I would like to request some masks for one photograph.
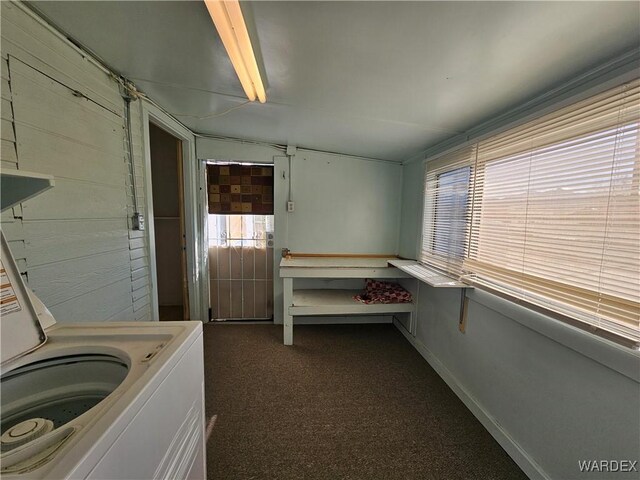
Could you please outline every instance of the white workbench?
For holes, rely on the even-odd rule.
[[[388,264],[390,260],[398,260],[394,258],[313,257],[282,258],[280,265],[280,275],[283,280],[284,312],[284,345],[293,345],[293,316],[305,315],[390,315],[396,313],[406,313],[413,315],[415,308],[414,303],[378,304],[365,304],[352,298],[363,290],[340,290],[316,289],[294,290],[294,278],[366,278],[383,279],[408,278],[412,275]]]

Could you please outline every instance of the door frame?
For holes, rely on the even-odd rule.
[[[206,285],[206,296],[208,304],[208,315],[209,321],[213,321],[212,308],[209,263],[209,238],[208,219],[209,215],[208,206],[208,196],[207,165],[224,164],[240,164],[254,166],[267,166],[273,168],[274,183],[273,190],[273,196],[274,210],[272,215],[274,228],[273,235],[273,245],[271,248],[274,252],[273,256],[272,275],[272,288],[270,292],[273,307],[272,320],[275,323],[283,323],[276,321],[276,296],[275,294],[279,278],[279,268],[277,251],[276,218],[276,183],[278,179],[276,175],[276,159],[281,158],[275,155],[272,162],[253,161],[248,159],[242,160],[215,159],[211,158],[207,159],[200,159],[199,164],[201,171],[199,175],[202,195],[200,201],[203,208],[202,218],[203,226],[200,232],[202,236],[203,255],[205,259],[204,266],[206,274],[206,281],[202,278],[202,283]],[[246,319],[235,318],[229,320],[238,321],[265,321],[261,318],[253,319]],[[283,158],[288,160],[288,156]]]
[[[149,249],[149,265],[151,280],[151,304],[153,320],[159,320],[159,312],[156,259],[155,254],[155,235],[151,170],[151,158],[149,128],[149,123],[156,125],[180,140],[182,144],[184,203],[184,224],[186,240],[187,274],[189,298],[189,309],[193,320],[208,321],[208,296],[204,299],[202,293],[204,289],[203,282],[205,275],[201,275],[204,260],[200,254],[201,237],[198,230],[202,227],[198,218],[202,209],[199,199],[200,195],[199,168],[196,157],[195,135],[183,125],[149,101],[141,100],[144,161],[145,208],[147,217],[146,225]]]
[[[209,264],[209,246],[208,223],[208,188],[206,172],[208,160],[204,159],[197,159],[198,166],[197,179],[199,187],[198,208],[197,212],[198,236],[200,241],[199,250],[201,261],[200,265],[202,274],[200,277],[201,297],[201,302],[203,306],[203,313],[207,314],[201,318],[211,321],[210,279]]]

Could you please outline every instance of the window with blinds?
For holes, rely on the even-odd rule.
[[[610,90],[485,140],[428,164],[425,185],[425,219],[421,261],[444,269],[472,283],[492,289],[524,303],[543,308],[602,331],[640,343],[640,82],[636,81]]]
[[[462,275],[462,264],[467,252],[471,209],[471,182],[473,161],[475,160],[475,147],[471,147],[440,158],[436,161],[428,164],[425,182],[425,192],[422,245],[420,258],[423,263],[429,264],[456,276]]]

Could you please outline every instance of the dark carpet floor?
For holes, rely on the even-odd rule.
[[[161,305],[159,308],[159,321],[179,321],[183,320],[183,305],[177,306],[165,306]]]
[[[420,355],[392,325],[340,325],[296,326],[293,348],[283,346],[281,327],[272,325],[222,325],[208,324],[204,326],[205,344],[206,408],[208,417],[218,415],[207,447],[209,480],[270,479],[438,479],[527,479],[524,474]]]

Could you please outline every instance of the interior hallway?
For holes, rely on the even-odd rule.
[[[281,325],[205,324],[205,373],[207,418],[218,415],[207,446],[208,479],[405,479],[446,480],[463,479],[527,479],[522,472],[435,372],[392,324],[295,326],[295,346],[283,347]]]

